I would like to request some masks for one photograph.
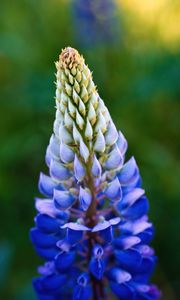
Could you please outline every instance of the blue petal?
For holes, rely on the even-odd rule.
[[[120,220],[120,218],[118,217],[114,217],[116,218],[113,218],[109,220],[110,224],[114,226],[118,224],[119,224]]]
[[[119,149],[122,155],[124,156],[125,153],[127,149],[128,145],[126,140],[124,136],[120,130],[119,132],[119,136],[117,142],[116,142]]]
[[[38,294],[40,293],[41,295],[44,291],[42,285],[42,278],[33,278],[33,282],[32,280],[33,286],[35,290]]]
[[[43,266],[39,266],[38,269],[38,273],[41,275],[45,275],[45,276],[53,274],[55,272],[55,268],[54,261],[49,261],[51,262],[46,262]]]
[[[64,272],[68,270],[71,266],[73,263],[75,259],[76,254],[74,253],[76,252],[73,251],[69,252],[63,252],[58,255],[55,259],[55,263],[56,267],[57,268],[59,272]]]
[[[135,271],[137,273],[145,273],[149,274],[149,277],[154,270],[157,260],[158,259],[154,256],[152,257],[146,257],[142,258],[142,261],[140,265],[138,265]]]
[[[114,267],[108,271],[108,278],[109,278],[114,281],[118,283],[119,284],[120,284],[130,281],[132,277],[131,274],[126,271],[122,269],[117,267]]]
[[[67,281],[67,277],[66,275],[62,275],[54,274],[52,275],[47,276],[43,278],[42,279],[42,285],[44,289],[45,292],[46,290],[49,294],[49,292],[53,293],[59,291],[66,282]]]
[[[113,230],[111,225],[110,227],[106,228],[106,229],[99,232],[100,237],[103,239],[104,243],[108,243],[107,244],[112,242],[113,238]]]
[[[130,285],[125,283],[126,284],[119,284],[112,281],[110,282],[110,286],[114,294],[122,300],[135,300],[135,291]]]
[[[56,236],[52,234],[46,234],[42,232],[38,229],[37,228],[33,228],[30,230],[30,234],[31,240],[37,247],[45,248],[49,248],[56,245],[56,241],[57,242],[59,238]]]
[[[129,184],[135,181],[137,177],[138,173],[138,168],[135,160],[133,156],[132,158],[130,158],[128,162],[126,162],[118,174],[118,177],[121,183],[121,184],[126,185],[124,184]]]
[[[68,191],[64,191],[54,190],[54,193],[53,198],[55,206],[59,209],[64,210],[68,209],[69,208],[74,204],[75,200],[75,199],[72,194],[71,195]]]
[[[75,176],[78,181],[82,181],[86,174],[85,170],[82,164],[79,160],[77,156],[78,155],[75,155],[74,164],[74,170]]]
[[[47,249],[39,247],[35,247],[36,251],[38,254],[39,255],[42,257],[47,260],[53,260],[55,256],[59,253],[59,249],[56,247],[52,247]]]
[[[118,168],[122,166],[123,162],[123,158],[117,146],[115,146],[113,150],[108,154],[108,157],[105,163],[105,168],[108,170],[110,170]]]
[[[83,141],[81,137],[80,141],[80,145],[79,150],[81,155],[85,162],[87,162],[90,154],[89,151],[88,147],[86,145]]]
[[[60,229],[60,225],[62,225],[60,221],[59,223],[58,220],[49,216],[46,214],[38,214],[36,218],[35,219],[37,227],[41,230],[46,233],[54,233],[59,231]]]
[[[68,242],[70,245],[74,245],[77,244],[81,240],[83,236],[83,232],[86,231],[87,231],[91,230],[87,227],[81,224],[70,222],[71,223],[67,223],[63,226],[60,228],[67,228],[66,235],[67,244]]]
[[[113,225],[117,225],[120,221],[120,218],[118,217],[111,219],[109,221],[103,220],[105,221],[100,221],[98,224],[93,227],[92,232],[95,232],[102,231],[108,228]]]
[[[86,189],[84,189],[81,187],[80,186],[79,197],[80,207],[84,210],[82,211],[86,211],[90,205],[92,200],[92,196],[90,190]]]
[[[98,244],[96,244],[93,249],[93,253],[95,257],[100,259],[103,255],[104,253],[104,251],[102,247]]]
[[[93,227],[92,232],[96,232],[104,230],[110,227],[112,225],[107,221],[102,221],[104,222],[99,222],[98,224]]]
[[[91,272],[95,278],[99,280],[102,279],[104,272],[105,268],[105,264],[103,260],[104,259],[100,259],[93,257],[92,257],[90,261],[89,267]]]
[[[50,176],[56,180],[63,181],[69,179],[71,177],[71,173],[70,173],[69,169],[64,166],[63,165],[63,164],[58,162],[54,160],[51,160],[50,167]]]
[[[58,218],[63,222],[67,220],[68,218],[68,213],[66,212],[61,211],[56,208],[52,199],[44,199],[36,198],[35,206],[38,212],[42,213],[40,214],[45,214],[54,218]]]
[[[68,146],[62,142],[61,141],[60,148],[60,156],[61,160],[65,163],[69,163],[73,161],[74,159],[74,155],[75,155],[74,153],[69,146]]]
[[[90,287],[86,286],[88,287],[84,288],[80,286],[76,286],[73,292],[73,296],[72,300],[89,300],[91,296],[91,291]]]
[[[118,138],[118,133],[116,128],[112,120],[110,120],[105,136],[106,145],[110,146],[114,144],[117,140]]]
[[[123,235],[124,234],[131,234],[135,235],[139,234],[152,227],[152,224],[148,222],[147,216],[143,216],[143,217],[137,220],[126,221],[125,223],[121,224],[120,225],[120,229]]]
[[[42,173],[40,173],[39,183],[38,184],[39,190],[42,194],[46,196],[51,197],[53,196],[53,190],[58,187],[58,184],[54,182],[51,178],[51,177],[48,176]]]
[[[91,171],[93,176],[96,177],[100,177],[102,172],[102,169],[98,159],[97,159],[95,155],[94,155],[92,168]]]
[[[71,222],[67,223],[60,227],[64,229],[66,228],[71,229],[75,231],[91,231],[89,230],[91,229],[86,226],[82,224],[75,222]]]
[[[121,211],[121,215],[126,218],[131,219],[137,219],[141,217],[147,213],[149,208],[149,206],[147,198],[144,196],[143,196],[133,204],[133,205],[126,209],[122,210]]]
[[[53,157],[52,158],[54,157],[55,159],[59,159],[59,149],[60,145],[58,140],[55,136],[54,134],[53,134],[50,139],[50,141],[49,146],[48,146],[51,153]]]
[[[129,206],[132,206],[138,199],[144,195],[145,191],[143,189],[139,188],[136,188],[134,189],[125,195],[124,196],[121,202],[120,201],[118,206],[119,210],[123,209]]]
[[[137,268],[141,266],[142,258],[139,252],[133,249],[129,249],[124,251],[116,250],[115,252],[115,256],[119,265],[123,268],[131,272],[137,270]]]
[[[130,248],[140,243],[141,241],[141,239],[135,236],[122,236],[118,238],[115,238],[114,241],[114,245],[119,248],[125,250]]]
[[[161,294],[157,288],[157,287],[153,285],[141,284],[135,284],[134,282],[134,286],[136,290],[137,294],[137,299],[140,300],[151,300],[160,299],[158,298],[162,295]]]
[[[109,183],[107,188],[106,188],[104,192],[107,197],[113,200],[117,199],[120,200],[121,200],[122,194],[121,186],[119,181],[117,177],[115,177],[115,179]]]
[[[89,300],[91,296],[91,289],[88,285],[88,283],[89,279],[87,274],[86,273],[82,273],[84,274],[81,274],[78,278],[77,282],[78,284],[75,288],[73,292],[73,296],[72,300],[85,300],[83,299]]]
[[[154,236],[154,228],[152,227],[138,234],[138,237],[141,239],[142,243],[149,244],[152,240]]]

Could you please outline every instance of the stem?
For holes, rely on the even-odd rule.
[[[97,207],[96,190],[93,179],[89,170],[88,171],[88,178],[87,183],[92,195],[92,200],[90,205],[86,213],[87,226],[91,227],[91,228],[95,226],[96,224]],[[102,280],[98,280],[92,275],[91,274],[91,278],[93,290],[93,300],[99,300],[100,298],[104,300],[106,300],[107,299],[104,291],[104,285]],[[93,247],[96,242],[96,233],[89,232],[87,233],[89,238],[88,241],[88,260],[92,259],[91,258],[92,251]]]

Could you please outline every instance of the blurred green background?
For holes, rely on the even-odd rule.
[[[0,221],[0,300],[36,299],[31,287],[31,279],[36,273],[36,268],[40,260],[36,255],[29,241],[29,228],[33,225],[34,209],[34,196],[38,193],[37,186],[39,172],[45,169],[44,154],[51,133],[54,118],[55,72],[54,62],[58,59],[59,51],[66,46],[75,47],[82,53],[91,69],[100,94],[108,107],[117,126],[122,130],[129,142],[128,156],[134,155],[139,165],[151,207],[150,216],[156,227],[156,235],[153,244],[159,257],[159,262],[154,279],[162,289],[164,294],[162,300],[179,300],[180,288],[180,182],[179,150],[180,146],[180,30],[180,0],[129,0],[105,1],[108,5],[102,5],[103,0],[45,0],[2,0],[0,12],[1,31],[0,36],[1,45],[0,56],[1,65],[0,76],[1,87],[0,118],[0,200],[1,214]]]

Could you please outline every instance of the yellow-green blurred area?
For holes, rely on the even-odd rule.
[[[134,155],[138,163],[150,203],[150,217],[157,229],[153,245],[159,258],[157,269],[153,279],[163,290],[163,300],[179,300],[180,288],[180,169],[179,161],[180,141],[180,0],[118,0],[114,2],[114,9],[101,5],[102,0],[63,0],[1,0],[0,11],[0,41],[1,45],[0,56],[1,67],[0,74],[1,89],[0,112],[0,234],[0,300],[21,300],[36,299],[31,287],[31,279],[36,273],[36,267],[41,261],[36,255],[29,240],[29,228],[33,225],[34,211],[34,197],[38,194],[37,183],[40,170],[47,171],[44,160],[45,151],[52,129],[55,111],[54,104],[55,87],[54,83],[55,63],[62,48],[69,46],[77,48],[84,56],[91,69],[100,94],[109,109],[118,128],[122,130],[129,143],[128,157]],[[94,3],[93,8],[87,5]],[[87,12],[91,8],[91,15]]]

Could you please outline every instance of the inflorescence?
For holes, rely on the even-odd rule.
[[[104,103],[100,97],[92,79],[92,75],[82,56],[75,49],[68,47],[63,50],[56,65],[57,70],[56,93],[56,116],[52,135],[46,153],[46,163],[49,169],[49,175],[40,174],[39,189],[44,198],[36,198],[35,206],[38,213],[35,219],[35,227],[31,229],[30,235],[36,251],[45,260],[45,264],[38,268],[39,277],[33,280],[33,284],[40,300],[108,300],[112,299],[131,300],[154,300],[159,299],[160,293],[156,286],[148,283],[157,260],[153,249],[148,245],[153,237],[154,229],[147,216],[148,208],[148,201],[141,186],[141,179],[135,159],[131,157],[125,164],[125,155],[127,148],[127,142],[122,133],[118,132]]]

